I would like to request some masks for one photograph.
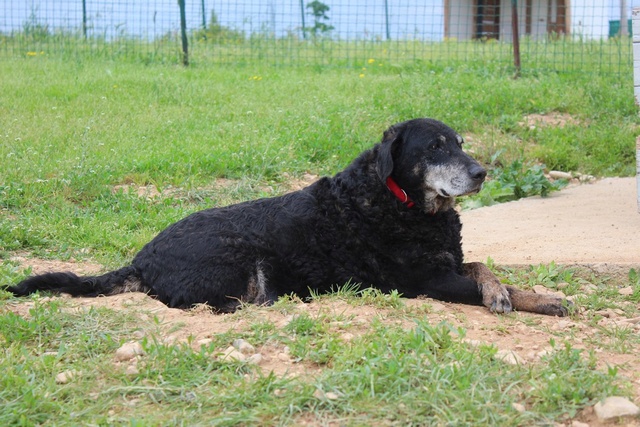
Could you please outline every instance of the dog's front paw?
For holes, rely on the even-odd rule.
[[[540,313],[553,316],[563,317],[567,316],[572,313],[576,310],[576,306],[571,301],[561,298],[553,297],[553,299],[550,298],[548,301],[543,301],[540,305]]]
[[[490,309],[490,311],[497,313],[509,313],[513,309],[510,296],[505,286],[497,280],[479,284],[482,295],[484,305]]]

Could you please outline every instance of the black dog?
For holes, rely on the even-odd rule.
[[[9,290],[15,295],[25,295],[41,290],[88,296],[109,295],[131,291],[143,291],[172,307],[188,308],[198,303],[205,303],[222,312],[231,312],[244,303],[269,304],[282,295],[294,293],[304,298],[312,292],[323,293],[348,282],[378,289],[385,293],[395,290],[407,297],[425,296],[445,301],[484,305],[496,312],[508,312],[514,309],[563,316],[568,312],[559,298],[522,291],[504,285],[481,263],[463,264],[459,216],[454,209],[455,197],[478,192],[486,176],[486,170],[462,150],[463,138],[443,123],[430,119],[415,119],[392,126],[385,132],[381,143],[363,153],[343,171],[331,178],[325,177],[305,189],[281,196],[197,212],[165,229],[136,255],[131,265],[100,276],[79,277],[72,273],[49,273],[28,278]]]

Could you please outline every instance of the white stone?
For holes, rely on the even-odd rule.
[[[341,339],[345,341],[350,341],[355,337],[354,334],[353,334],[349,332],[346,332],[340,335]]]
[[[495,356],[497,359],[511,365],[521,365],[525,364],[524,359],[516,353],[510,350],[498,350]]]
[[[526,410],[525,406],[519,403],[514,402],[512,405],[513,409],[520,413],[524,413]]]
[[[282,352],[278,354],[277,357],[280,361],[286,362],[290,362],[291,360],[290,356],[287,354]]]
[[[237,349],[240,352],[246,355],[254,354],[256,351],[253,345],[250,344],[250,343],[243,339],[236,339],[233,343],[233,347]]]
[[[133,342],[128,342],[124,344],[116,351],[115,356],[116,361],[125,361],[130,360],[139,355],[144,355],[144,351],[140,343],[135,341]]]
[[[613,396],[605,399],[594,406],[594,410],[599,420],[605,421],[621,417],[628,417],[640,415],[640,408],[626,398],[617,396]]]
[[[223,353],[218,356],[218,359],[222,361],[244,361],[247,357],[242,353],[235,349],[235,347],[231,346],[230,345]]]
[[[627,286],[618,290],[618,293],[621,295],[625,296],[629,296],[633,294],[633,289],[631,286]]]
[[[553,179],[565,179],[569,180],[572,179],[572,174],[567,172],[559,171],[550,171],[549,173],[549,177]]]
[[[137,339],[141,339],[144,338],[145,334],[144,331],[138,330],[137,330],[132,333],[133,337]]]
[[[248,357],[247,360],[248,363],[256,365],[260,365],[261,364],[263,360],[263,356],[259,353],[255,353]]]
[[[132,365],[128,365],[130,366],[127,366],[125,373],[130,376],[135,376],[139,374],[139,371],[136,366]]]
[[[566,320],[560,320],[552,327],[554,330],[558,330],[558,331],[567,329],[573,327],[575,324],[573,322]]]
[[[320,400],[335,400],[339,398],[339,394],[332,392],[324,392],[321,390],[317,389],[314,393],[314,397]]]
[[[74,370],[67,370],[56,375],[55,380],[57,384],[66,384],[79,374],[78,373],[78,372]]]

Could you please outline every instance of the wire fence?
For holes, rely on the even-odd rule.
[[[257,62],[278,65],[313,65],[360,66],[374,61],[388,64],[448,67],[459,65],[513,69],[520,63],[523,70],[539,71],[615,73],[628,76],[632,74],[630,11],[633,6],[640,6],[640,0],[606,0],[597,2],[582,0],[244,0],[237,1],[219,0],[29,0],[22,2],[2,0],[0,15],[0,54],[7,56],[70,55],[137,58],[149,62],[212,62],[218,64],[240,64]]]

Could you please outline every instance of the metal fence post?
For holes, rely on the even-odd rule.
[[[178,0],[178,4],[180,9],[180,24],[181,30],[182,50],[183,54],[182,61],[184,66],[189,66],[188,49],[188,41],[186,27],[186,13],[185,0]]]
[[[385,9],[385,21],[386,35],[386,39],[389,40],[390,40],[389,18],[388,7],[388,1],[386,0],[384,1]]]
[[[634,89],[635,101],[637,106],[640,105],[640,7],[635,7],[632,12],[632,30],[633,52]],[[640,212],[640,137],[636,137],[636,169],[637,191],[637,204],[638,212]]]
[[[86,4],[86,0],[82,0],[82,28],[83,36],[86,40],[87,36],[87,19]]]
[[[304,8],[304,0],[300,0],[301,15],[302,27],[302,31],[303,39],[306,39],[305,17]]]
[[[207,28],[206,17],[206,13],[205,0],[203,0],[201,1],[202,19],[202,26],[204,31],[206,32]]]

